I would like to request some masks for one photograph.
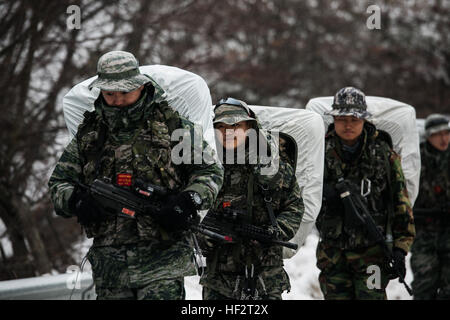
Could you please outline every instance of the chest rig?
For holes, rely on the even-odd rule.
[[[83,182],[88,185],[98,178],[107,178],[113,183],[125,188],[131,188],[132,182],[137,178],[174,190],[181,189],[183,180],[180,171],[171,161],[172,143],[170,137],[172,132],[180,122],[178,116],[167,104],[154,102],[149,94],[141,114],[124,130],[117,126],[109,126],[99,110],[109,107],[102,104],[101,97],[95,101],[96,110],[85,114],[85,120],[78,130],[77,138],[82,168]],[[133,242],[143,240],[158,240],[162,238],[161,230],[149,216],[142,216],[132,220],[128,220],[118,217],[111,218],[112,220],[102,224],[85,228],[88,237],[92,237],[103,244],[116,244]]]
[[[260,225],[269,225],[276,226],[276,220],[274,208],[279,207],[280,202],[275,191],[282,189],[277,184],[277,179],[267,178],[258,173],[258,167],[254,166],[236,165],[225,165],[224,184],[218,196],[216,203],[218,204],[216,211],[220,213],[227,209],[238,209],[247,213],[241,219],[246,223]]]
[[[258,165],[230,165],[224,164],[224,183],[216,202],[216,213],[225,214],[227,209],[236,209],[243,215],[240,221],[253,225],[277,228],[276,216],[280,208],[282,190],[288,183],[283,177],[284,167],[282,163],[276,176],[266,176],[261,174]],[[231,276],[234,282],[234,286],[230,295],[239,300],[246,300],[259,299],[267,294],[263,277],[261,275],[262,267],[282,266],[282,251],[281,246],[264,247],[243,241],[239,241],[235,243],[216,247],[207,263],[211,274],[218,273],[227,276]]]
[[[390,163],[388,158],[389,152],[389,143],[381,139],[378,131],[371,135],[364,129],[362,140],[362,147],[360,152],[355,153],[355,158],[350,162],[342,161],[342,146],[338,137],[334,132],[328,135],[326,141],[325,159],[326,163],[324,177],[325,183],[334,184],[341,179],[346,179],[357,186],[357,192],[367,200],[368,209],[377,225],[387,236],[388,240],[392,241],[391,223],[393,215],[393,196],[391,188]],[[341,212],[326,212],[322,218],[322,237],[336,243],[334,244],[345,249],[370,246],[372,243],[366,232],[365,228],[356,228],[350,223],[345,223],[343,208]]]

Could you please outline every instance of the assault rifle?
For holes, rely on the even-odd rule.
[[[335,186],[338,191],[345,207],[346,215],[351,215],[367,229],[369,236],[375,242],[382,247],[385,256],[387,260],[390,271],[399,278],[399,282],[403,284],[410,295],[412,296],[412,290],[406,283],[404,277],[394,262],[394,259],[392,251],[388,246],[385,238],[373,219],[361,197],[364,197],[351,190],[357,189],[349,182],[341,178]]]
[[[276,232],[272,230],[242,222],[242,217],[248,214],[244,211],[227,208],[224,208],[223,214],[213,211],[209,211],[202,221],[199,226],[207,230],[209,230],[215,233],[221,233],[227,235],[225,240],[230,243],[235,242],[240,239],[249,240],[256,240],[264,244],[275,245],[279,245],[296,250],[299,246],[295,243],[279,240]]]
[[[166,188],[155,185],[149,183],[145,184],[144,182],[135,183],[134,190],[132,191],[123,188],[112,184],[109,179],[104,178],[103,180],[99,179],[95,179],[91,185],[86,185],[78,182],[77,185],[87,192],[89,192],[103,210],[102,212],[106,215],[117,215],[126,218],[135,219],[137,215],[154,214],[156,216],[159,210],[155,204],[155,199],[166,196],[168,193]]]
[[[163,199],[172,192],[164,187],[156,185],[137,179],[131,190],[125,189],[122,187],[111,184],[109,179],[101,180],[97,179],[89,186],[79,183],[77,185],[90,193],[100,206],[106,215],[116,215],[130,219],[136,219],[136,216],[143,215],[149,215],[153,217],[157,220],[160,215],[160,211],[159,206],[155,204]],[[223,241],[227,241],[227,237],[204,228],[191,220],[189,223],[189,229],[201,233],[218,240]]]

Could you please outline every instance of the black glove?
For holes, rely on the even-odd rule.
[[[326,183],[324,184],[323,185],[323,197],[325,202],[327,206],[333,208],[337,207],[342,204],[341,199],[339,193],[336,188],[333,185]]]
[[[101,208],[97,204],[93,198],[90,193],[76,186],[75,187],[72,194],[69,200],[69,208],[72,214],[78,217],[77,221],[83,226],[102,221],[104,218],[104,214]]]
[[[160,214],[158,218],[158,223],[165,229],[169,231],[178,231],[185,230],[189,227],[189,223],[190,219],[195,219],[197,216],[197,212],[196,207],[189,192],[188,191],[184,191],[175,196],[169,196],[160,210]]]
[[[406,273],[405,258],[406,254],[403,250],[398,248],[394,248],[393,251],[393,269],[397,271],[403,279],[404,277],[405,279]],[[392,276],[389,278],[394,279],[398,277],[398,275],[394,272]]]

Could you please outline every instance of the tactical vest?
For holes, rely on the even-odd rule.
[[[85,119],[78,129],[77,138],[82,170],[83,183],[90,184],[97,178],[109,178],[114,183],[121,185],[125,188],[130,188],[128,180],[131,175],[131,181],[137,177],[152,183],[176,190],[181,188],[183,179],[179,170],[171,161],[172,142],[170,138],[173,130],[180,126],[180,118],[177,112],[173,111],[164,101],[157,103],[153,100],[153,95],[149,94],[145,102],[145,109],[142,121],[136,122],[136,130],[130,130],[128,136],[124,139],[122,134],[121,141],[117,141],[117,133],[110,130],[99,112],[101,97],[95,101],[96,111],[85,113]],[[156,240],[167,239],[167,235],[155,222],[150,216],[141,216],[131,219],[116,216],[112,216],[108,221],[84,227],[88,238],[94,237],[94,245],[108,245],[130,243],[145,240]]]
[[[369,211],[378,227],[386,234],[386,230],[390,215],[393,215],[393,202],[392,198],[389,155],[391,147],[388,142],[380,138],[379,130],[370,135],[365,128],[363,134],[362,149],[357,158],[351,164],[343,162],[339,153],[341,148],[339,138],[334,132],[328,135],[326,139],[324,183],[335,185],[341,177],[354,183],[358,187],[357,191],[361,193],[361,186],[363,193],[368,192],[370,180],[370,192],[366,197]],[[368,235],[366,229],[362,226],[357,228],[350,223],[345,223],[345,213],[343,205],[335,210],[326,210],[319,215],[317,222],[318,228],[322,239],[333,246],[339,247],[343,249],[351,249],[370,246],[374,244]]]
[[[421,157],[421,169],[420,190],[415,205],[418,208],[433,208],[439,205],[450,201],[450,148],[446,151],[442,152],[434,149],[429,143],[425,141],[420,145]]]
[[[242,220],[253,225],[269,227],[272,223],[269,210],[273,210],[273,216],[276,217],[282,207],[282,196],[288,193],[291,187],[292,179],[296,179],[295,176],[286,176],[286,163],[280,159],[280,166],[276,175],[272,176],[264,175],[260,174],[260,170],[257,165],[228,165],[224,164],[224,183],[216,199],[215,211],[220,214],[223,214],[224,208],[235,209],[246,212],[246,216]],[[252,264],[256,267],[279,266],[283,265],[282,258],[282,246],[272,246],[262,249],[257,246],[250,246],[242,242],[237,243],[220,245],[215,247],[213,253],[208,262],[211,271],[227,274],[241,273],[244,267]],[[267,203],[268,202],[271,209],[268,208]]]

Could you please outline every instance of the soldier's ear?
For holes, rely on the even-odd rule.
[[[135,92],[136,90],[139,94],[143,94],[142,93],[145,87],[143,84],[142,86],[136,89]]]
[[[248,123],[248,127],[256,130],[258,127],[256,121],[247,121]]]

